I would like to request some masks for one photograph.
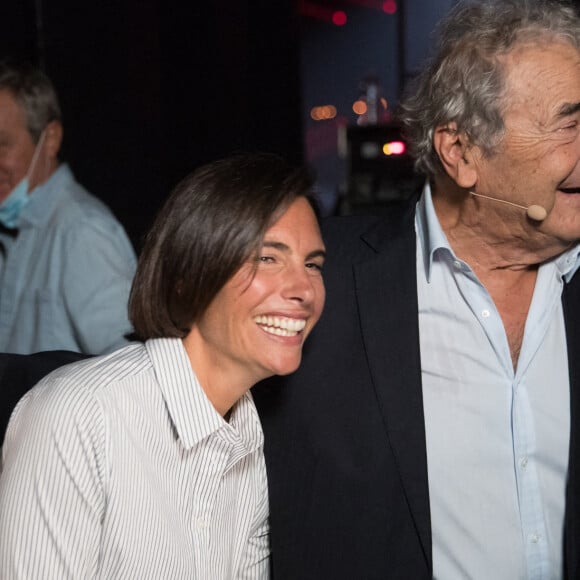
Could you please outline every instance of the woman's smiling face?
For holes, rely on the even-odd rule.
[[[287,374],[296,370],[300,363],[303,343],[322,313],[325,291],[321,272],[324,259],[324,246],[316,217],[307,198],[298,197],[266,232],[262,246],[257,255],[243,265],[218,293],[203,315],[195,324],[185,341],[191,336],[197,335],[197,348],[202,348],[206,359],[221,369],[231,369],[234,375],[249,378],[252,384],[275,374]],[[202,369],[195,368],[197,374]]]

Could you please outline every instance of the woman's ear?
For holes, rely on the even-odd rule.
[[[447,124],[436,128],[433,139],[434,147],[445,170],[449,177],[461,187],[465,189],[471,189],[476,185],[478,173],[473,152],[474,147],[470,144],[466,134],[458,131],[456,122],[451,122]]]

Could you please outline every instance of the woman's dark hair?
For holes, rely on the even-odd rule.
[[[258,251],[267,230],[299,196],[309,197],[312,186],[311,176],[303,169],[293,168],[279,157],[267,154],[240,154],[202,166],[178,184],[162,208],[147,238],[140,257],[129,300],[129,313],[137,338],[143,340],[159,337],[184,337],[226,283],[252,255]]]

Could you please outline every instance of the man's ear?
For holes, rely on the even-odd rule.
[[[473,148],[470,144],[466,135],[457,130],[457,125],[454,121],[445,125],[436,128],[433,139],[434,147],[447,174],[461,187],[465,189],[472,189],[476,184],[478,175],[477,167],[474,161]]]
[[[62,124],[58,121],[55,120],[48,123],[45,129],[46,133],[45,140],[45,148],[49,159],[54,160],[58,157],[62,141],[63,133]]]

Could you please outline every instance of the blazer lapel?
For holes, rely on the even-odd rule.
[[[565,538],[565,572],[568,579],[577,578],[580,574],[580,559],[579,555],[580,535],[580,450],[578,440],[578,431],[580,423],[580,307],[580,273],[576,273],[571,283],[565,286],[563,294],[563,305],[565,317],[570,385],[570,401],[571,425],[568,476],[566,495]]]
[[[422,544],[425,557],[431,570],[431,532],[428,489],[426,448],[422,392],[416,278],[416,246],[414,226],[414,203],[404,211],[393,214],[377,228],[362,238],[377,254],[375,258],[355,267],[356,288],[362,331],[378,404],[382,413],[387,435],[395,455],[406,496]]]

